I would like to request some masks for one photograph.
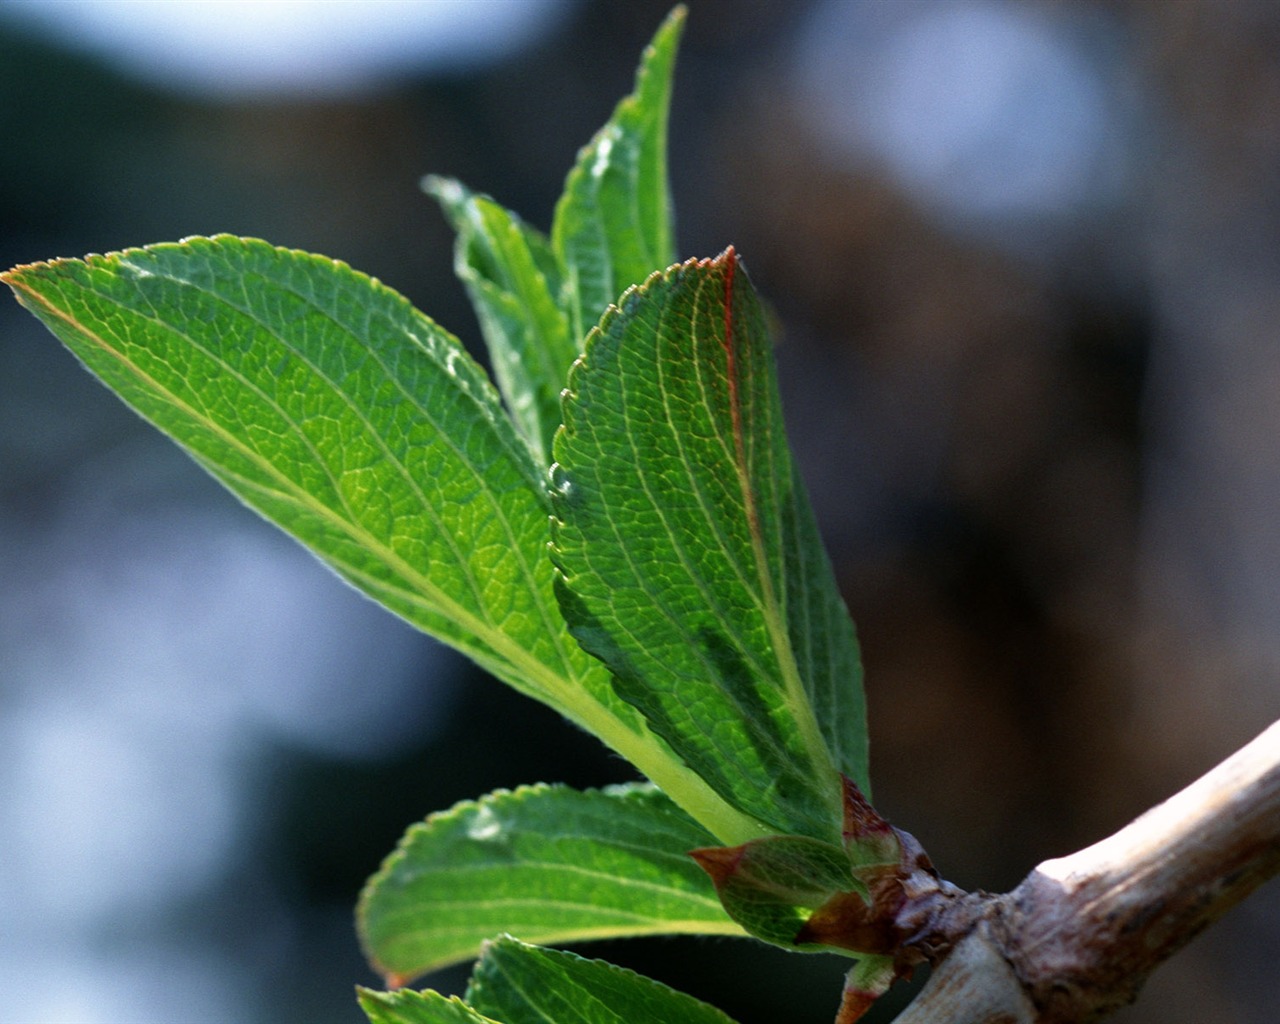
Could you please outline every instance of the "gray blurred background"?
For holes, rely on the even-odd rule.
[[[733,242],[778,314],[781,382],[794,441],[865,649],[878,806],[922,841],[947,876],[965,887],[1007,889],[1039,861],[1099,839],[1226,756],[1280,715],[1280,6],[1261,0],[895,2],[891,0],[694,0],[677,73],[671,160],[682,256],[710,256]],[[0,1006],[14,1024],[356,1023],[353,984],[376,984],[356,946],[350,913],[359,887],[413,819],[496,787],[546,779],[593,786],[630,777],[627,765],[362,599],[230,498],[88,376],[15,302],[0,301]],[[382,278],[476,348],[478,328],[452,273],[450,233],[415,183],[426,171],[456,175],[544,227],[574,154],[629,88],[638,53],[668,9],[666,0],[241,4],[0,1],[0,265],[228,230],[333,255]],[[1271,1024],[1280,1019],[1280,891],[1274,882],[1158,972],[1123,1024]],[[663,940],[587,947],[713,1001],[742,1022],[830,1020],[843,964],[724,941]],[[430,980],[449,990],[464,982],[461,969]]]

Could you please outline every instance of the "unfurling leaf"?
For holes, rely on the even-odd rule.
[[[546,238],[515,215],[487,197],[470,192],[457,181],[429,176],[423,183],[425,190],[439,201],[457,233],[455,271],[466,286],[488,349],[494,374],[510,414],[542,466],[548,465],[551,439],[560,422],[560,395],[570,366],[580,351],[580,339],[571,336],[568,318],[560,306],[562,270]]]
[[[642,282],[648,275],[675,262],[674,232],[667,171],[667,128],[676,50],[685,20],[685,10],[678,6],[667,18],[642,56],[634,91],[619,103],[611,117],[579,154],[556,208],[550,241],[565,273],[562,299],[575,343],[579,345],[604,311],[628,287]]]

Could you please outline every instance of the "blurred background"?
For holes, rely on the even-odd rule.
[[[920,838],[946,876],[966,887],[1005,890],[1037,863],[1100,838],[1218,762],[1280,714],[1280,7],[1265,0],[955,0],[693,0],[677,75],[671,151],[681,256],[708,256],[734,243],[778,315],[781,382],[792,435],[865,650],[878,806]],[[0,1020],[29,1024],[357,1023],[352,985],[378,983],[359,955],[350,915],[359,888],[412,820],[497,787],[544,779],[593,786],[630,777],[616,757],[362,599],[225,493],[91,379],[15,302],[0,301]],[[0,2],[0,265],[228,230],[327,254],[381,277],[478,350],[478,328],[453,275],[450,232],[415,183],[426,171],[455,175],[545,228],[572,157],[629,88],[639,52],[668,9],[667,0],[265,3]],[[1270,1024],[1280,1018],[1280,888],[1273,882],[1157,973],[1122,1024]],[[731,943],[665,939],[587,948],[711,1000],[742,1022],[829,1020],[838,1001],[842,963]],[[461,969],[429,979],[449,991],[465,982]]]

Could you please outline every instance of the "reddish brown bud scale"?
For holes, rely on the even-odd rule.
[[[743,854],[743,847],[709,847],[690,851],[690,855],[709,876],[718,889],[735,872]]]
[[[843,819],[842,832],[846,845],[852,840],[867,837],[875,834],[892,833],[893,827],[873,807],[853,780],[842,774]]]
[[[796,944],[820,944],[867,954],[895,954],[904,937],[895,924],[896,911],[901,904],[901,897],[895,902],[889,892],[893,913],[886,914],[885,901],[874,899],[870,906],[857,892],[843,892],[837,894],[812,913],[795,938]]]

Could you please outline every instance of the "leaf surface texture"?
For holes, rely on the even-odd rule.
[[[362,895],[358,917],[366,951],[381,971],[400,982],[450,963],[476,957],[483,941],[505,931],[542,944],[653,934],[744,934],[725,913],[708,877],[687,854],[711,837],[659,791],[644,785],[583,792],[560,786],[542,785],[495,793],[476,802],[466,802],[412,827]]]
[[[643,714],[651,727],[730,804],[776,831],[838,842],[841,817],[839,771],[866,782],[865,719],[857,645],[785,438],[765,315],[735,254],[731,249],[714,260],[685,263],[628,292],[591,337],[565,396],[565,426],[557,437],[552,554],[561,572],[559,598],[571,631],[617,676],[619,692]]]

